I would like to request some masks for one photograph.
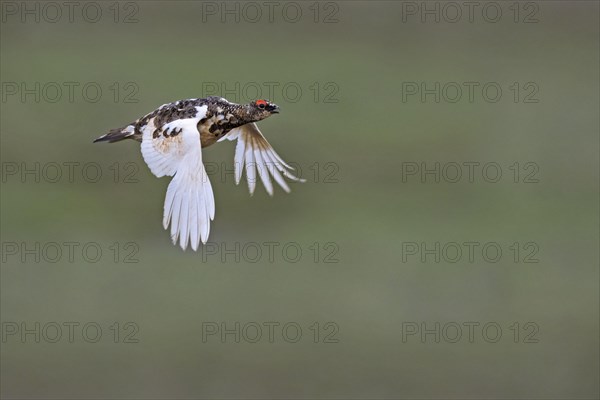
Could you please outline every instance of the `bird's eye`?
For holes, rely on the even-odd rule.
[[[264,109],[267,105],[267,101],[263,100],[258,100],[254,103],[261,109]]]
[[[261,109],[264,109],[265,108],[265,104],[261,104],[263,103],[259,104],[259,106],[257,106]]]

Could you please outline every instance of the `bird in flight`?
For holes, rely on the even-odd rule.
[[[127,139],[134,139],[141,143],[142,156],[153,174],[158,177],[174,176],[168,187],[164,205],[163,225],[166,230],[171,225],[170,233],[174,244],[179,240],[180,247],[185,250],[189,242],[193,250],[197,250],[200,241],[205,244],[209,237],[210,221],[214,219],[215,205],[211,184],[202,161],[202,150],[216,142],[237,140],[234,159],[234,169],[235,183],[239,184],[244,166],[250,194],[254,192],[258,175],[269,195],[274,195],[271,177],[289,194],[290,189],[284,177],[297,182],[305,182],[291,173],[293,169],[277,154],[257,127],[256,122],[279,112],[279,106],[262,99],[246,104],[236,104],[220,97],[208,97],[201,99],[188,99],[165,104],[154,111],[121,128],[114,129],[93,141],[111,143]]]

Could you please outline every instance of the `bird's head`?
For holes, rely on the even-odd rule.
[[[279,107],[275,104],[263,99],[260,99],[250,103],[248,106],[249,113],[254,121],[259,121],[264,119],[274,114],[279,113]]]

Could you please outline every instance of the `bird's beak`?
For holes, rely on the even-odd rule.
[[[274,104],[271,104],[267,109],[270,113],[275,114],[280,112],[280,110],[278,106]]]

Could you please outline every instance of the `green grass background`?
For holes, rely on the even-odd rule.
[[[101,343],[23,343],[10,337],[2,346],[2,396],[15,398],[598,398],[598,284],[599,12],[597,2],[539,2],[538,24],[513,23],[509,15],[496,24],[484,22],[479,13],[474,23],[420,23],[415,17],[402,24],[402,2],[339,2],[338,23],[316,25],[308,15],[297,23],[221,23],[215,18],[202,22],[202,3],[189,1],[140,1],[137,24],[114,24],[108,16],[97,23],[20,23],[11,18],[1,26],[1,82],[98,82],[105,91],[99,102],[22,102],[14,95],[1,103],[1,162],[97,162],[105,175],[98,183],[20,181],[12,176],[1,184],[2,242],[98,242],[106,253],[111,243],[138,242],[138,264],[114,263],[107,254],[100,262],[23,262],[11,255],[1,267],[1,309],[3,322],[95,321],[106,327],[117,321],[138,323],[138,344],[113,344],[106,329]],[[173,246],[161,225],[162,205],[169,179],[156,179],[144,165],[137,142],[93,146],[91,139],[173,100],[202,96],[203,82],[298,82],[305,91],[297,103],[275,98],[283,112],[259,125],[282,157],[300,164],[309,182],[270,198],[260,186],[253,197],[231,180],[212,179],[217,208],[209,239],[215,243],[298,242],[306,253],[299,263],[284,262],[279,252],[275,262],[224,262]],[[401,262],[401,242],[496,242],[506,250],[512,242],[537,242],[538,264],[513,263],[508,253],[498,262]],[[217,339],[201,342],[202,322],[296,321],[305,329],[300,343],[222,343]],[[476,102],[402,102],[402,82],[499,82],[505,91],[499,103]],[[416,177],[402,183],[402,162],[499,162],[505,175],[500,182],[421,183]],[[501,342],[490,344],[477,337],[474,343],[402,341],[402,322],[498,322],[504,330]],[[314,344],[307,327],[316,321],[338,323],[338,344]],[[538,184],[511,183],[508,167],[515,162],[539,164]],[[533,321],[540,327],[537,344],[513,343],[508,325]],[[537,82],[539,103],[513,103],[508,86],[514,82]],[[113,183],[108,165],[133,161],[140,167],[133,184]],[[336,242],[339,263],[315,263],[307,247],[314,243]],[[338,84],[337,103],[315,103],[307,87],[314,82]],[[115,102],[106,88],[114,82],[138,84],[137,103]],[[203,151],[204,160],[232,165],[234,145],[228,142]],[[337,183],[315,182],[310,165],[338,164]]]

